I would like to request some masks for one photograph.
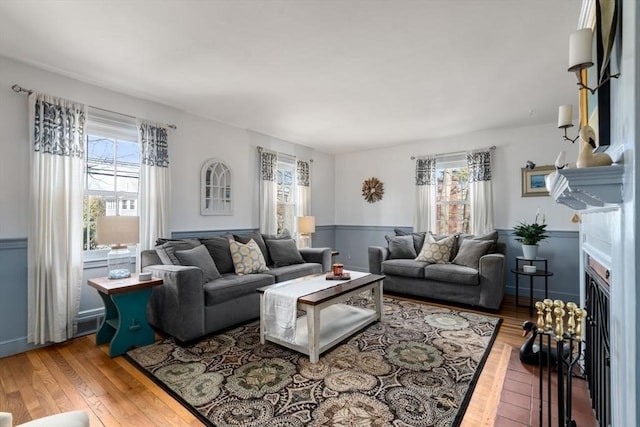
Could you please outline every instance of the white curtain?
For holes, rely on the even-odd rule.
[[[311,213],[311,198],[310,175],[310,161],[302,160],[297,160],[296,174],[297,192],[297,199],[296,197],[297,209],[296,216],[309,216]]]
[[[29,199],[28,266],[28,342],[36,344],[65,341],[73,336],[77,330],[77,322],[82,284],[83,260],[82,235],[83,227],[82,208],[84,188],[84,175],[86,140],[86,106],[66,100],[36,93],[29,95],[30,160],[31,176]]]
[[[488,233],[494,231],[493,212],[492,183],[491,164],[491,150],[484,150],[467,153],[467,164],[469,172],[469,193],[471,212],[471,225],[470,229],[471,233],[478,235]]]
[[[260,202],[259,223],[261,233],[268,234],[277,234],[277,153],[258,148],[259,158]]]
[[[170,181],[168,147],[167,129],[158,124],[138,120],[138,137],[141,153],[141,162],[139,196],[139,215],[140,219],[139,230],[140,235],[139,250],[152,249],[155,245],[156,239],[160,237],[170,237]]]
[[[435,157],[416,158],[415,180],[416,188],[415,210],[414,219],[414,232],[431,231],[435,231],[436,195],[436,161]]]

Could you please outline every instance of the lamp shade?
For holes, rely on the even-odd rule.
[[[573,116],[573,108],[572,104],[563,105],[559,106],[558,115],[558,128],[565,128],[573,126],[572,122]]]
[[[576,72],[593,65],[592,54],[593,45],[592,44],[592,39],[593,33],[591,29],[586,28],[574,32],[570,35],[569,52],[569,66],[568,71],[572,72]]]
[[[139,216],[104,216],[96,218],[96,243],[100,245],[119,245],[139,242]]]
[[[296,218],[297,222],[297,230],[299,234],[307,235],[315,232],[315,216],[302,216]]]

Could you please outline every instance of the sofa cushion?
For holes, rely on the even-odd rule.
[[[267,239],[265,242],[267,246],[270,258],[273,260],[272,265],[276,267],[281,267],[296,264],[301,264],[305,262],[300,253],[296,245],[296,242],[292,239]]]
[[[453,264],[461,265],[477,269],[479,268],[479,259],[489,252],[490,248],[494,245],[494,242],[487,240],[481,240],[467,239],[462,241],[456,257],[452,261]]]
[[[222,303],[251,294],[256,294],[256,289],[265,286],[272,285],[275,281],[273,276],[265,274],[237,275],[235,274],[226,274],[221,277],[204,285],[205,305],[210,306]]]
[[[414,243],[414,249],[416,253],[419,253],[424,243],[426,232],[407,232],[403,230],[398,228],[394,228],[394,233],[395,231],[396,236],[412,236]]]
[[[157,239],[156,243],[159,244],[153,249],[155,249],[160,259],[164,265],[180,265],[180,262],[175,255],[175,251],[188,250],[200,245],[200,242],[196,239]]]
[[[440,264],[449,262],[451,250],[455,242],[456,236],[452,235],[440,240],[436,240],[431,234],[427,234],[423,246],[415,260],[418,261],[424,261],[430,263],[436,263]]]
[[[254,241],[258,246],[261,251],[266,264],[269,258],[268,251],[264,240],[262,234],[256,231],[257,232],[253,232],[239,235],[233,234],[233,237],[235,241],[245,244],[249,243],[250,240],[254,240]]]
[[[395,259],[391,260],[382,261],[381,273],[408,277],[417,278],[424,278],[424,270],[428,263],[423,261],[418,261],[410,259]]]
[[[181,265],[188,266],[194,266],[200,268],[203,272],[203,279],[205,283],[212,281],[221,277],[221,275],[216,266],[208,251],[204,245],[199,245],[199,246],[186,250],[179,250],[175,251],[175,257],[179,260]]]
[[[200,241],[206,247],[215,263],[220,273],[222,274],[235,272],[233,261],[231,255],[229,243],[229,239],[224,237],[211,237],[209,238],[201,238]]]
[[[389,257],[391,259],[414,259],[417,254],[414,247],[414,241],[413,237],[408,235],[402,236],[390,236],[388,235],[384,237],[388,241]]]
[[[454,252],[451,257],[455,257],[457,255],[457,251],[465,240],[471,240],[492,241],[493,243],[489,249],[488,253],[492,253],[496,251],[496,244],[498,237],[498,232],[494,230],[494,231],[482,235],[476,236],[472,234],[467,234],[463,233],[459,234],[458,241],[457,245],[454,248]]]
[[[264,272],[264,271],[268,270],[263,254],[258,245],[253,239],[250,239],[248,243],[244,244],[233,240],[229,240],[230,244],[230,250],[234,265],[235,273],[239,275]]]
[[[425,279],[442,282],[454,283],[462,285],[478,285],[479,281],[479,274],[478,270],[469,267],[452,264],[430,264],[425,267],[424,274]]]
[[[298,278],[304,276],[322,273],[322,264],[316,263],[304,263],[302,264],[297,264],[275,268],[271,268],[263,274],[273,275],[277,283]]]

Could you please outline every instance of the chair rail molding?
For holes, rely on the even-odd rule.
[[[621,204],[623,200],[622,193],[623,176],[624,170],[622,165],[611,165],[598,167],[564,169],[558,170],[548,175],[547,184],[547,189],[556,202],[566,205],[575,210],[583,210],[592,207],[602,207],[606,204]]]

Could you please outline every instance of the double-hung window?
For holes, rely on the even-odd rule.
[[[293,233],[294,229],[296,210],[296,158],[280,155],[277,162],[277,232],[280,233],[287,230]]]
[[[436,178],[437,182],[436,191],[436,232],[440,234],[469,233],[470,227],[469,179],[469,174],[466,159],[464,155],[460,156],[449,156],[436,159]]]
[[[83,249],[87,250],[104,249],[97,246],[95,239],[95,221],[97,217],[119,215],[138,216],[138,197],[141,159],[135,122],[119,116],[113,116],[102,112],[93,114],[90,110],[88,117],[87,126],[86,163],[86,180],[83,207]]]

